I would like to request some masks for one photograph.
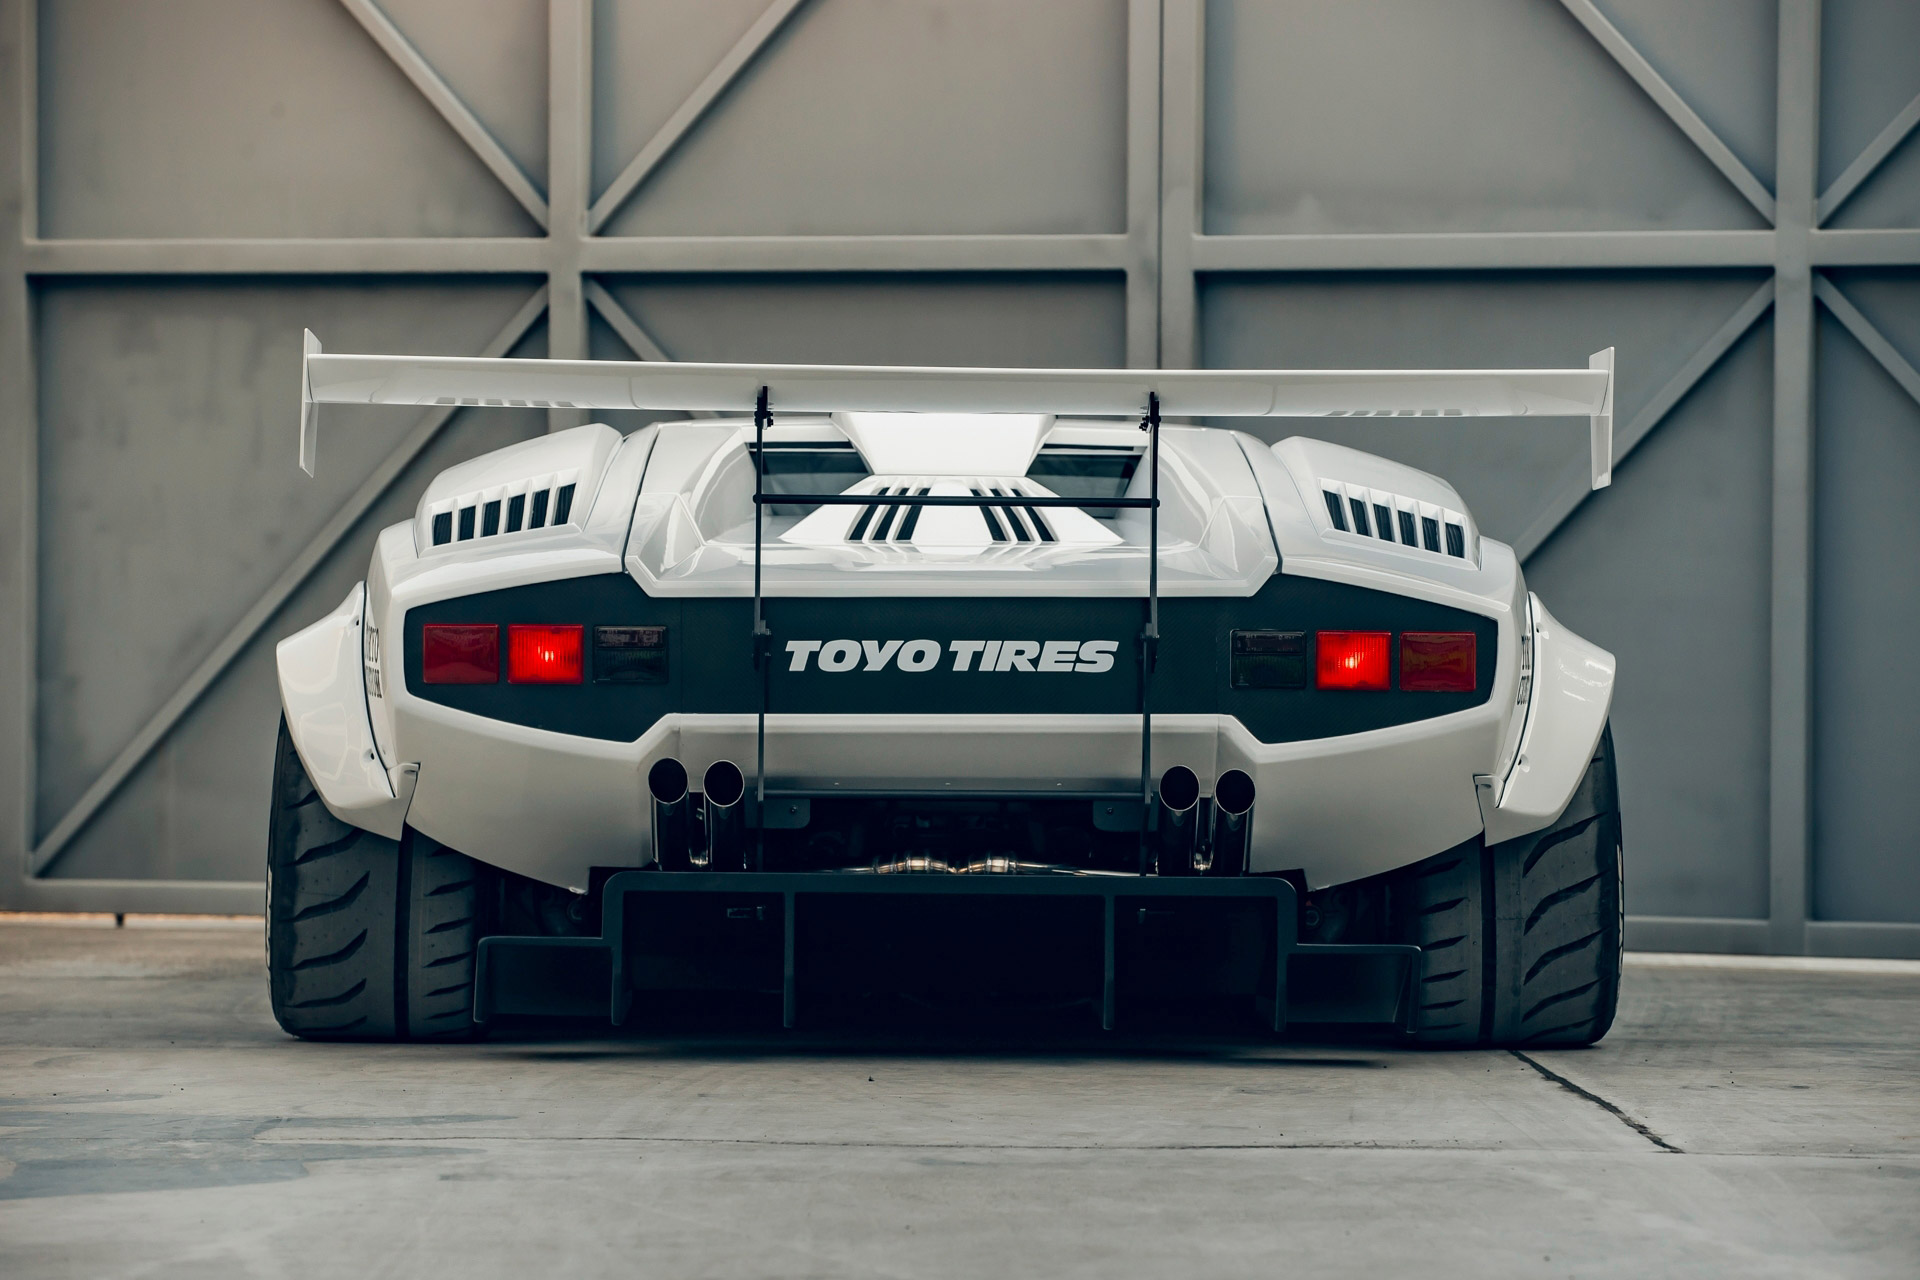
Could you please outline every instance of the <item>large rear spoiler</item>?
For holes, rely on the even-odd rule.
[[[1086,416],[1139,416],[1156,394],[1161,415],[1187,417],[1379,417],[1588,416],[1593,489],[1610,484],[1614,349],[1593,354],[1586,369],[1460,370],[1121,370],[726,364],[326,354],[312,331],[305,332],[299,464],[311,476],[315,468],[317,404],[453,405],[611,410],[712,410],[751,414],[764,389],[768,404],[783,412],[1045,413]]]

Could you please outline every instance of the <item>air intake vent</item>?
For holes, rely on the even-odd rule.
[[[1322,479],[1322,489],[1330,531],[1387,542],[1397,546],[1456,559],[1477,561],[1477,537],[1466,514],[1400,495]]]
[[[863,508],[846,536],[847,542],[871,545],[910,545],[927,507],[908,503]],[[1049,522],[1033,507],[982,506],[976,508],[992,540],[997,543],[1050,543],[1058,540]],[[972,496],[1013,498],[1036,495],[1008,480],[961,480]],[[929,495],[934,483],[931,479],[919,483],[894,481],[881,484],[874,492],[883,495]]]
[[[431,537],[434,546],[509,535],[568,524],[577,485],[578,472],[570,471],[438,501],[431,508]]]
[[[1122,538],[1104,522],[1078,508],[972,503],[968,499],[1053,498],[1053,492],[1030,478],[877,476],[857,483],[846,491],[887,497],[928,496],[943,499],[941,504],[882,503],[868,508],[821,507],[781,535],[781,540],[799,545],[889,547],[935,555],[971,554],[1004,550],[1107,546],[1119,544]]]

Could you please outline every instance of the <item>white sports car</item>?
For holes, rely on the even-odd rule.
[[[1178,419],[1392,415],[1455,432],[1454,416],[1588,416],[1595,488],[1611,478],[1612,351],[1577,369],[1464,371],[1145,371],[707,365],[328,355],[307,335],[300,460],[311,473],[321,403],[683,410],[708,414],[633,431],[585,425],[495,451],[434,478],[411,520],[381,533],[364,584],[277,650],[283,710],[274,781],[267,904],[273,1009],[285,1030],[309,1038],[456,1038],[503,1014],[627,1017],[673,999],[758,1001],[787,1024],[864,1000],[954,1012],[978,1003],[1074,1005],[1106,1027],[1183,1011],[1259,1017],[1263,1026],[1374,1022],[1425,1044],[1592,1043],[1616,1009],[1622,930],[1620,823],[1608,721],[1614,659],[1557,623],[1444,480],[1374,456],[1298,436],[1278,443]]]

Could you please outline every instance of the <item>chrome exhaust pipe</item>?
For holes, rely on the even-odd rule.
[[[730,761],[723,760],[714,762],[706,771],[703,780],[706,845],[706,869],[715,872],[738,872],[744,870],[745,829],[744,776],[740,768]]]
[[[1255,791],[1254,782],[1246,772],[1231,768],[1216,779],[1210,840],[1211,863],[1206,873],[1213,876],[1237,876],[1245,873]]]
[[[652,823],[651,827],[654,859],[660,869],[672,871],[687,870],[690,866],[691,808],[687,770],[676,758],[664,757],[653,764],[648,773],[648,787],[651,798]]]
[[[1165,876],[1186,876],[1194,873],[1193,863],[1199,794],[1199,780],[1192,770],[1182,765],[1175,765],[1163,772],[1157,795],[1156,814],[1159,847],[1158,874]]]

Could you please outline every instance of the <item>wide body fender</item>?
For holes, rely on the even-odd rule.
[[[317,622],[280,642],[275,655],[281,698],[293,744],[324,806],[342,821],[396,840],[401,835],[417,771],[408,766],[389,772],[376,749],[368,711],[363,671],[365,584],[358,582],[336,609]]]
[[[1526,720],[1513,766],[1497,791],[1497,803],[1487,804],[1496,787],[1492,778],[1480,780],[1486,841],[1492,844],[1548,827],[1565,810],[1591,761],[1609,718],[1616,666],[1614,655],[1572,632],[1553,618],[1537,595],[1530,595],[1534,652],[1532,686]]]

